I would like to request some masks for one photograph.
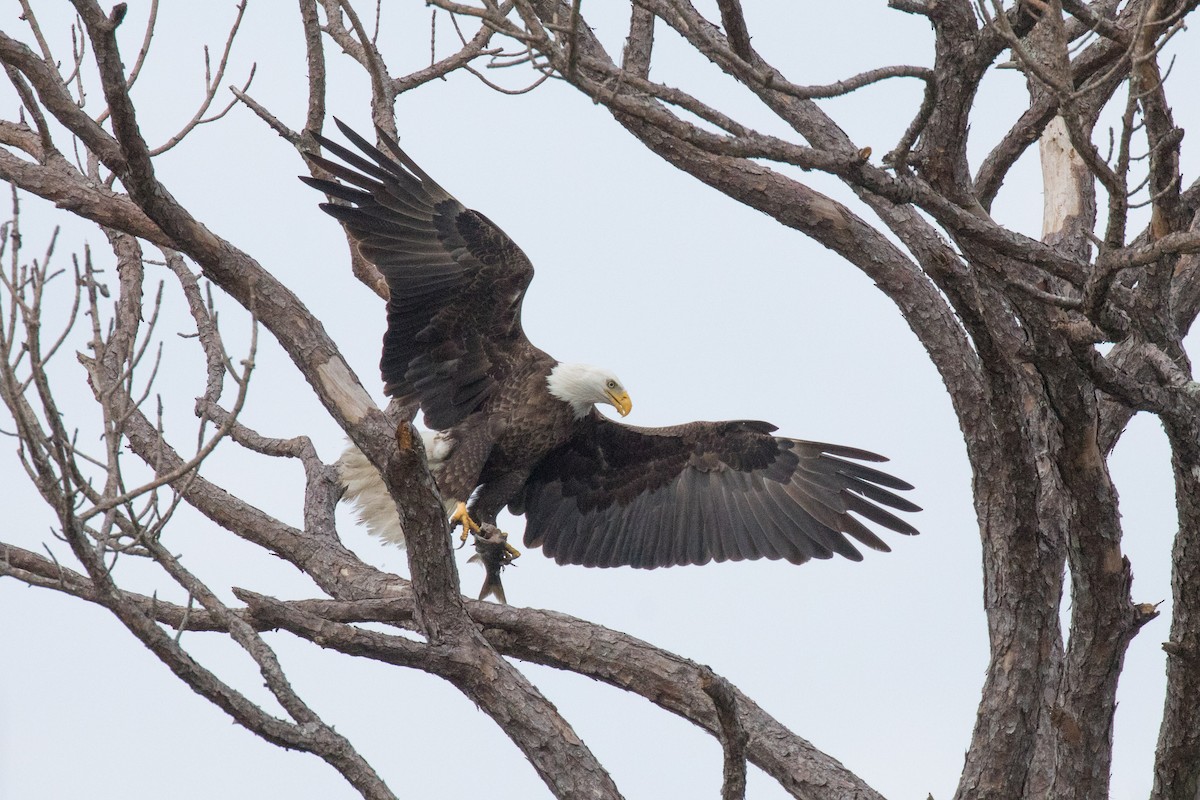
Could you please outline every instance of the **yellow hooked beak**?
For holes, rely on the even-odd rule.
[[[628,393],[624,391],[616,392],[609,391],[608,394],[611,404],[616,408],[622,417],[627,416],[630,412],[632,408],[632,402]]]

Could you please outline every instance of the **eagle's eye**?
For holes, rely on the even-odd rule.
[[[606,383],[607,387],[611,389],[615,389],[617,384],[614,380],[610,379],[606,381]]]

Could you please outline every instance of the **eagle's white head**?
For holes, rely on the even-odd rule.
[[[584,364],[559,363],[551,371],[546,381],[551,395],[571,405],[577,419],[584,417],[596,403],[606,403],[613,406],[623,417],[630,412],[632,405],[629,395],[614,374],[607,370]]]

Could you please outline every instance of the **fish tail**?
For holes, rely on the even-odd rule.
[[[507,605],[507,601],[498,571],[488,570],[478,599],[483,600],[491,596],[495,598],[498,603]]]

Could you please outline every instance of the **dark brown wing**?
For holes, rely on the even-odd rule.
[[[581,426],[578,435],[538,464],[514,510],[527,515],[525,544],[540,547],[558,562],[604,567],[625,565],[642,568],[759,558],[784,559],[796,563],[839,554],[856,561],[863,557],[845,535],[882,552],[891,549],[852,514],[904,535],[918,531],[880,506],[903,511],[919,511],[917,506],[889,491],[912,489],[908,483],[853,461],[886,461],[882,456],[854,448],[774,437],[772,424],[752,421],[700,422],[669,428],[636,428],[615,423],[594,412]]]
[[[306,183],[348,204],[322,203],[321,208],[345,224],[362,255],[379,269],[389,285],[388,322],[380,365],[387,395],[414,398],[420,401],[427,425],[438,430],[453,426],[484,403],[504,373],[534,350],[523,333],[519,316],[525,291],[533,275],[532,265],[517,245],[484,216],[463,206],[430,178],[382,131],[379,136],[389,153],[385,154],[338,120],[337,125],[366,158],[318,135],[321,145],[344,162],[345,166],[314,155],[308,157],[342,182],[302,177]]]

